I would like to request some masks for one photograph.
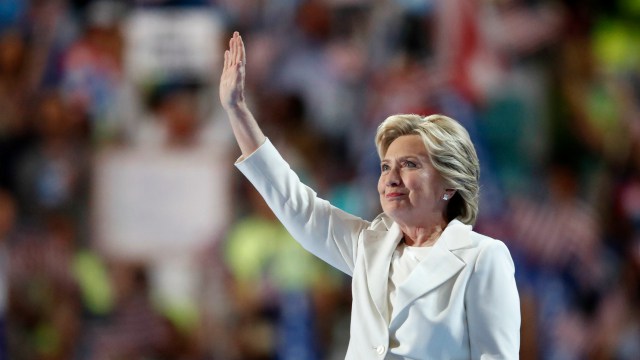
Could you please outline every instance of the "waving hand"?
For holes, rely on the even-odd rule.
[[[220,83],[219,94],[221,103],[227,114],[236,139],[244,157],[251,154],[265,141],[265,137],[255,119],[246,105],[244,93],[246,57],[244,44],[241,37],[238,32],[235,32],[229,42],[229,49],[224,52],[224,65]]]
[[[238,32],[234,32],[233,36],[229,42],[229,49],[224,52],[224,66],[220,83],[220,99],[224,108],[229,109],[237,108],[240,104],[244,102],[244,87],[245,75],[246,55],[243,41]]]

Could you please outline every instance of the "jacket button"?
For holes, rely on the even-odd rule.
[[[385,352],[385,346],[381,345],[380,345],[375,348],[376,351],[379,355],[383,355]]]

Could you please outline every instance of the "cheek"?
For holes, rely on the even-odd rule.
[[[419,175],[406,178],[405,183],[407,187],[413,192],[417,194],[419,193],[423,196],[432,196],[436,189],[437,185],[429,175],[423,173]]]
[[[380,176],[378,182],[377,189],[379,194],[382,195],[384,192],[385,186],[385,182],[382,176]]]
[[[404,176],[403,178],[403,182],[406,187],[411,191],[418,191],[425,187],[424,186],[426,180],[423,176],[416,174],[411,174],[408,176]]]

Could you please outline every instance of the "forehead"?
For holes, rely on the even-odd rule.
[[[411,156],[428,157],[429,154],[424,143],[422,139],[419,135],[405,135],[397,138],[390,144],[384,157],[385,159],[403,156]]]

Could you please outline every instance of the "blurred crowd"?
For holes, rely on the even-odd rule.
[[[513,0],[1,0],[0,5],[0,359],[343,359],[349,334],[350,280],[305,252],[290,237],[249,184],[232,167],[239,153],[218,103],[217,89],[222,53],[232,31],[240,31],[247,46],[249,102],[264,130],[307,184],[338,207],[370,220],[380,212],[376,187],[379,165],[373,139],[377,124],[394,113],[443,113],[460,121],[468,130],[478,150],[482,169],[480,215],[476,230],[506,242],[514,259],[522,309],[521,359],[640,359],[640,5],[637,1]],[[97,189],[119,180],[117,171],[103,177],[103,160],[112,153],[184,158],[187,164],[208,153],[212,174],[224,179],[203,192],[165,174],[162,187],[147,177],[138,188],[157,188],[144,204],[124,201],[105,202]],[[198,217],[190,205],[205,196],[217,221],[196,241],[186,241],[187,232],[170,231]],[[130,217],[137,211],[156,211],[155,205],[180,220],[153,224]],[[113,223],[136,227],[136,238],[116,238],[126,232]]]

